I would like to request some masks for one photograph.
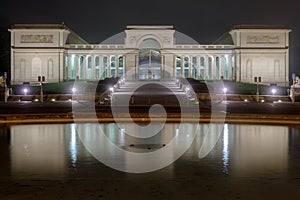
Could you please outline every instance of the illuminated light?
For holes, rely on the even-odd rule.
[[[54,102],[57,100],[54,98],[52,98],[51,101]]]
[[[226,92],[229,90],[225,87],[224,86],[223,91],[226,95]]]
[[[36,98],[32,101],[37,102],[40,100]]]
[[[112,86],[110,89],[111,92],[114,92],[114,88]]]
[[[276,89],[272,89],[271,91],[273,95],[276,93]]]
[[[248,102],[248,100],[246,99],[243,100],[246,102]]]
[[[76,93],[77,90],[74,86],[72,89],[72,93]]]
[[[26,94],[27,96],[28,90],[26,87],[23,91],[25,96]]]
[[[266,101],[262,100],[261,100],[262,103]]]
[[[68,101],[72,101],[72,99],[68,99]]]
[[[278,100],[278,102],[283,102],[280,100]]]
[[[224,171],[227,175],[228,174],[229,158],[229,131],[228,124],[224,124],[224,128],[223,135],[224,133],[223,140],[223,165]]]
[[[69,149],[71,156],[71,160],[73,168],[74,167],[76,166],[78,150],[77,148],[76,135],[76,124],[72,124],[70,125],[71,133],[70,138]]]

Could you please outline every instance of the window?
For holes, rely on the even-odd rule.
[[[206,68],[205,63],[205,58],[204,57],[200,57],[200,79],[205,80],[206,75],[205,74],[205,66]]]
[[[96,56],[95,59],[95,79],[98,79],[96,80],[100,79],[100,65],[99,67],[100,61],[99,56]]]
[[[176,56],[178,57],[174,58],[176,59],[176,77],[179,78],[181,77],[182,63],[181,57]]]
[[[184,57],[184,77],[187,78],[189,77],[189,71],[190,69],[189,68],[190,64],[189,57]]]
[[[110,61],[110,68],[111,72],[110,73],[111,77],[116,77],[116,63],[115,56],[111,56]]]
[[[197,61],[197,57],[193,57],[192,60],[192,78],[197,79],[198,78],[198,74],[197,67],[198,69],[197,64],[198,64]]]
[[[118,63],[118,77],[122,77],[124,72],[124,61],[123,56],[119,56],[118,60],[119,58]]]
[[[103,71],[102,75],[102,79],[105,79],[108,75],[108,71],[107,67],[108,69],[107,62],[107,56],[104,56],[103,59],[103,68],[102,73]]]

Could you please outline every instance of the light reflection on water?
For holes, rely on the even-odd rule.
[[[209,162],[212,163],[224,173],[233,176],[258,176],[272,174],[284,174],[287,172],[289,151],[289,128],[280,126],[240,125],[225,124],[221,137],[216,145],[210,153],[204,159],[199,159],[198,154],[204,138],[208,125],[204,124],[200,126],[200,131],[196,136],[193,143],[186,153],[176,162],[191,162],[205,165]],[[16,176],[55,175],[64,176],[71,165],[74,168],[78,167],[79,162],[78,157],[79,152],[86,151],[80,143],[76,130],[79,127],[85,129],[87,133],[96,133],[97,129],[95,124],[82,124],[78,125],[72,124],[53,124],[51,125],[21,125],[11,126],[9,133],[10,139],[7,143],[0,141],[1,146],[0,163],[1,168],[5,168],[5,165],[9,165],[11,175]],[[128,136],[123,128],[116,127],[115,124],[101,124],[105,133],[114,144],[125,150],[135,152],[140,152],[155,151],[165,146],[178,132],[178,124],[167,124],[160,134],[147,139],[139,139]],[[189,123],[185,129],[186,137],[190,137],[191,131],[196,131]],[[95,134],[87,134],[91,143],[98,138],[94,138]],[[0,130],[0,140],[3,140],[4,131]],[[179,141],[177,145],[181,145]]]

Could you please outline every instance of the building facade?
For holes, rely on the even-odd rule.
[[[175,30],[173,26],[127,26],[124,32],[115,35],[99,44],[89,44],[83,39],[63,24],[17,24],[12,26],[10,30],[11,34],[11,84],[21,84],[25,82],[38,82],[38,76],[45,76],[45,82],[60,82],[70,80],[88,80],[95,81],[109,77],[123,77],[127,79],[146,80],[158,80],[180,78],[193,78],[201,80],[225,80],[241,82],[254,82],[254,77],[261,77],[261,82],[267,84],[273,83],[287,87],[289,83],[289,35],[290,29],[286,26],[258,25],[238,25],[211,44],[204,45]]]

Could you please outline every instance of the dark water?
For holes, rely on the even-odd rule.
[[[50,125],[19,125],[0,128],[0,199],[126,199],[130,198],[157,199],[294,199],[300,198],[300,129],[296,127],[252,125],[241,125],[225,124],[220,135],[216,134],[218,127],[209,127],[208,123],[198,127],[192,124],[166,124],[160,133],[147,138],[143,138],[126,134],[126,126],[120,128],[114,124],[52,124]],[[201,148],[207,146],[212,148],[204,157],[200,155]],[[174,151],[179,149],[183,151],[186,145],[187,149],[177,160]],[[149,157],[138,160],[133,156],[154,155],[154,159]],[[143,128],[135,128],[136,134],[142,132]],[[172,139],[182,133],[186,137],[178,137],[176,141]],[[173,160],[172,164],[163,165]],[[151,171],[145,174],[142,170]],[[173,141],[174,146],[169,147]],[[99,132],[99,128],[105,133]],[[135,173],[123,172],[130,171]]]

